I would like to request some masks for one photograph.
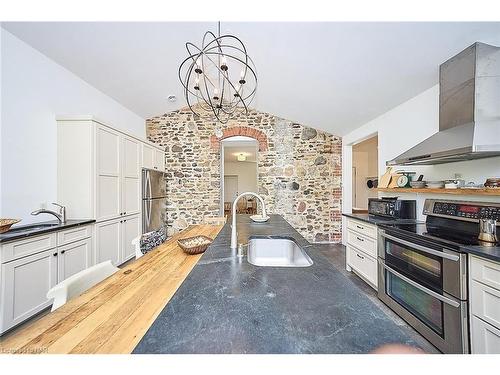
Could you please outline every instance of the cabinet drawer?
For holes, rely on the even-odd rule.
[[[476,281],[480,282],[498,290],[500,290],[500,264],[472,256],[470,258],[470,270],[471,278]]]
[[[49,233],[35,236],[24,239],[18,240],[2,245],[1,248],[2,253],[1,256],[2,263],[8,262],[17,259],[34,254],[56,247],[56,233]]]
[[[348,229],[347,234],[347,244],[355,247],[361,250],[367,254],[373,257],[377,258],[377,242],[375,239],[364,236],[358,233]]]
[[[471,342],[472,354],[500,354],[500,330],[483,321],[475,316],[472,316],[471,323]]]
[[[363,234],[365,236],[370,237],[376,239],[377,237],[377,227],[360,221],[348,218],[347,221],[347,228],[359,233]]]
[[[88,225],[82,226],[75,227],[65,230],[58,232],[57,243],[58,247],[64,245],[87,238],[91,237],[92,233],[92,225]]]
[[[369,282],[376,288],[377,286],[377,263],[376,258],[373,258],[353,247],[348,245],[347,248],[347,259],[348,265],[352,267],[358,274],[363,277]]]
[[[500,291],[473,280],[471,283],[471,310],[472,314],[491,324],[500,330]]]

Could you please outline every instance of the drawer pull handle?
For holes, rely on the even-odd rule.
[[[53,256],[56,257],[59,255],[57,253],[53,253]]]
[[[356,236],[356,239],[362,242],[364,242],[364,239],[360,238],[361,237]]]
[[[357,225],[355,226],[359,229],[364,229],[364,227]]]
[[[358,257],[363,260],[365,259],[365,258],[357,253],[356,252],[357,257]]]
[[[62,249],[61,254],[64,254],[65,252],[65,250],[63,250]]]

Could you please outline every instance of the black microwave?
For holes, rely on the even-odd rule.
[[[416,219],[416,200],[402,200],[395,198],[369,198],[368,205],[368,214],[379,216],[397,219]]]

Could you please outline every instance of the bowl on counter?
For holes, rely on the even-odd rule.
[[[411,187],[414,188],[425,188],[427,183],[426,181],[411,181],[410,184]]]
[[[0,233],[4,233],[10,230],[11,226],[21,221],[20,219],[0,219]]]
[[[484,187],[491,188],[500,188],[500,178],[488,178],[484,184]]]
[[[440,189],[445,187],[445,182],[443,181],[429,181],[426,183],[427,187],[427,188],[434,189]]]

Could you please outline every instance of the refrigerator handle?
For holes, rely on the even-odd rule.
[[[147,175],[146,184],[147,190],[147,194],[149,195],[146,197],[150,199],[153,198],[152,195],[151,180],[151,176],[148,170]]]
[[[147,208],[148,206],[147,213],[147,224],[148,232],[150,231],[151,219],[152,203],[152,199],[148,200],[148,203]]]

